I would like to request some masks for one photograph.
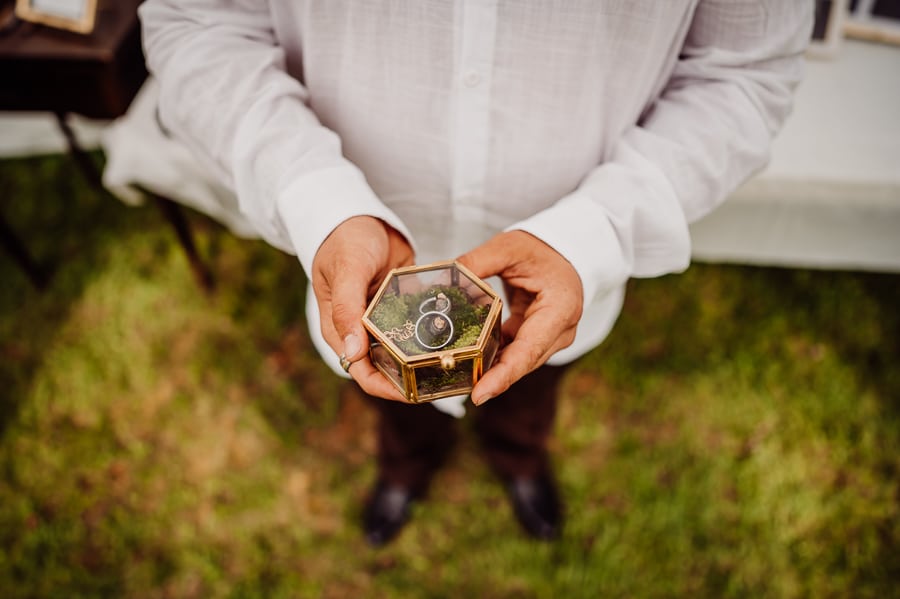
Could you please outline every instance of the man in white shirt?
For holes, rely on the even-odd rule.
[[[689,223],[709,213],[738,185],[765,163],[771,140],[787,116],[811,28],[813,3],[806,0],[575,0],[569,2],[478,0],[365,1],[263,0],[148,0],[141,9],[149,67],[161,83],[160,118],[236,193],[242,212],[270,244],[297,255],[312,284],[307,307],[314,339],[325,360],[340,373],[339,362],[370,396],[402,401],[398,393],[369,362],[361,317],[370,294],[391,267],[458,257],[479,276],[502,278],[509,310],[502,329],[510,341],[471,394],[490,463],[506,484],[521,524],[536,538],[558,535],[561,514],[544,447],[552,426],[559,369],[603,341],[619,313],[626,279],[682,271],[690,261]],[[421,495],[452,438],[450,418],[430,407],[380,401],[379,479],[366,509],[366,534],[375,545],[388,541],[405,523],[410,502]]]

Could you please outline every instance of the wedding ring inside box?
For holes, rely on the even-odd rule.
[[[363,324],[371,335],[370,356],[373,363],[400,391],[412,403],[422,403],[445,397],[468,393],[492,363],[500,344],[501,299],[489,286],[461,264],[452,261],[395,269],[390,272],[369,305],[363,317]]]

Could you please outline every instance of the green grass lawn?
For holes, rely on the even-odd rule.
[[[889,597],[900,591],[900,276],[698,265],[681,275],[632,282],[623,316],[605,344],[580,360],[567,375],[553,448],[569,517],[562,541],[537,544],[524,537],[468,434],[397,542],[379,551],[367,547],[358,528],[360,506],[374,475],[372,413],[319,360],[308,339],[303,311],[305,280],[295,259],[258,242],[240,241],[196,214],[190,217],[219,285],[210,297],[197,288],[173,235],[152,206],[130,209],[89,189],[65,157],[0,161],[0,210],[42,262],[57,265],[50,288],[38,293],[5,255],[0,255],[0,598],[43,597]]]

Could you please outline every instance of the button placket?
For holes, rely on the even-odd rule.
[[[463,82],[465,86],[470,87],[476,87],[481,81],[481,75],[477,71],[473,70],[468,70],[463,78]]]
[[[487,2],[470,0],[464,3],[461,30],[460,56],[457,66],[457,83],[455,91],[454,140],[452,194],[455,216],[471,219],[483,202],[490,137],[490,103],[491,81],[496,31],[497,10],[496,1]]]

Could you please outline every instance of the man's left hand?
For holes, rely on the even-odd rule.
[[[499,234],[458,259],[481,278],[499,276],[504,282],[510,316],[502,325],[503,335],[512,341],[503,349],[496,361],[475,386],[471,395],[473,403],[479,405],[502,393],[523,376],[545,363],[551,355],[571,344],[583,310],[583,288],[580,278],[571,263],[546,243],[524,231],[515,230]]]

